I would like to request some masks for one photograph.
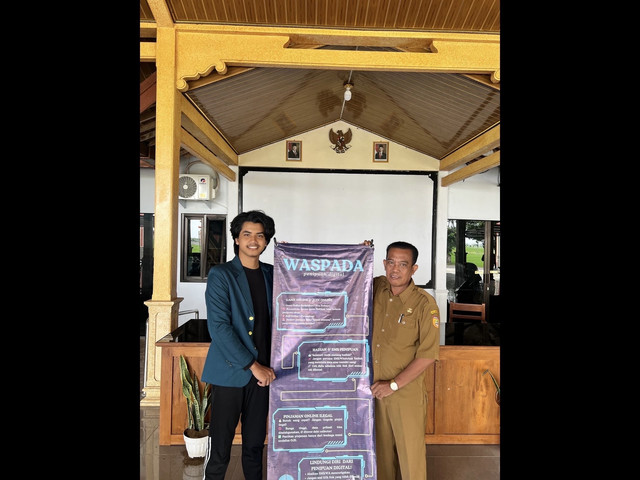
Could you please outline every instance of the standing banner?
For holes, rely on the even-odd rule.
[[[345,480],[376,479],[374,420],[374,402],[370,390],[372,374],[370,360],[371,321],[373,310],[373,248],[365,245],[279,243],[274,245],[274,273],[271,365],[277,378],[270,386],[269,427],[267,463],[267,480]]]

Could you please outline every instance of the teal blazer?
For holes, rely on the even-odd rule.
[[[256,359],[258,353],[252,338],[254,323],[254,310],[248,281],[239,257],[237,255],[230,261],[213,267],[209,270],[205,298],[207,317],[207,325],[211,340],[202,375],[202,380],[213,385],[236,387],[244,387],[252,377],[251,371],[244,368]],[[265,280],[267,300],[270,319],[272,314],[273,274],[273,265],[259,262]]]

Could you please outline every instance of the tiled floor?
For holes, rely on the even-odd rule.
[[[185,446],[160,446],[158,433],[159,407],[144,407],[140,406],[140,480],[194,480],[203,478],[203,458],[189,459]],[[427,445],[427,460],[428,480],[500,480],[500,445]],[[243,480],[242,469],[240,462],[240,446],[232,446],[232,458],[225,479],[230,480]],[[143,385],[144,359],[144,337],[141,337],[141,390]],[[265,447],[264,470],[266,475],[266,449]]]

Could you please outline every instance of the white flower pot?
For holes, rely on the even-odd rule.
[[[205,457],[207,452],[209,438],[208,434],[205,436],[198,438],[193,438],[186,436],[183,432],[183,436],[188,455],[192,458],[201,457]]]

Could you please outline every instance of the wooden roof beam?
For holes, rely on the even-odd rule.
[[[235,182],[236,178],[236,173],[232,170],[223,162],[210,151],[202,145],[199,141],[183,128],[181,128],[181,137],[180,135],[181,146],[191,154],[213,168],[230,181]]]
[[[174,24],[172,16],[165,0],[147,0],[147,2],[155,20],[158,27],[174,27]]]
[[[143,113],[145,111],[156,102],[156,72],[153,72],[152,74],[140,83],[140,113]]]
[[[450,154],[441,159],[440,164],[440,171],[450,171],[494,149],[500,145],[500,123],[498,125],[487,131],[473,140],[467,143]]]
[[[226,164],[238,165],[238,157],[235,151],[229,145],[226,141],[201,113],[196,108],[183,94],[181,105],[181,111],[193,124],[211,143],[207,146],[216,157],[220,157]]]
[[[140,38],[153,38],[153,39],[157,38],[157,25],[152,22],[146,22],[140,21]]]
[[[500,165],[500,150],[486,157],[484,157],[448,175],[444,176],[441,180],[441,185],[445,187],[458,182],[475,175]]]
[[[140,42],[140,62],[156,62],[156,43],[152,42]]]
[[[347,30],[222,26],[175,24],[177,66],[176,70],[177,88],[184,93],[190,88],[188,82],[207,76],[215,70],[224,75],[230,66],[296,68],[309,69],[452,73],[490,75],[492,82],[497,83],[500,78],[500,37],[496,35],[480,34],[460,34],[425,32],[384,32],[365,30]],[[343,50],[287,48],[294,37],[298,42],[303,37],[309,40],[324,44],[396,45],[404,42],[429,44],[429,52]]]

